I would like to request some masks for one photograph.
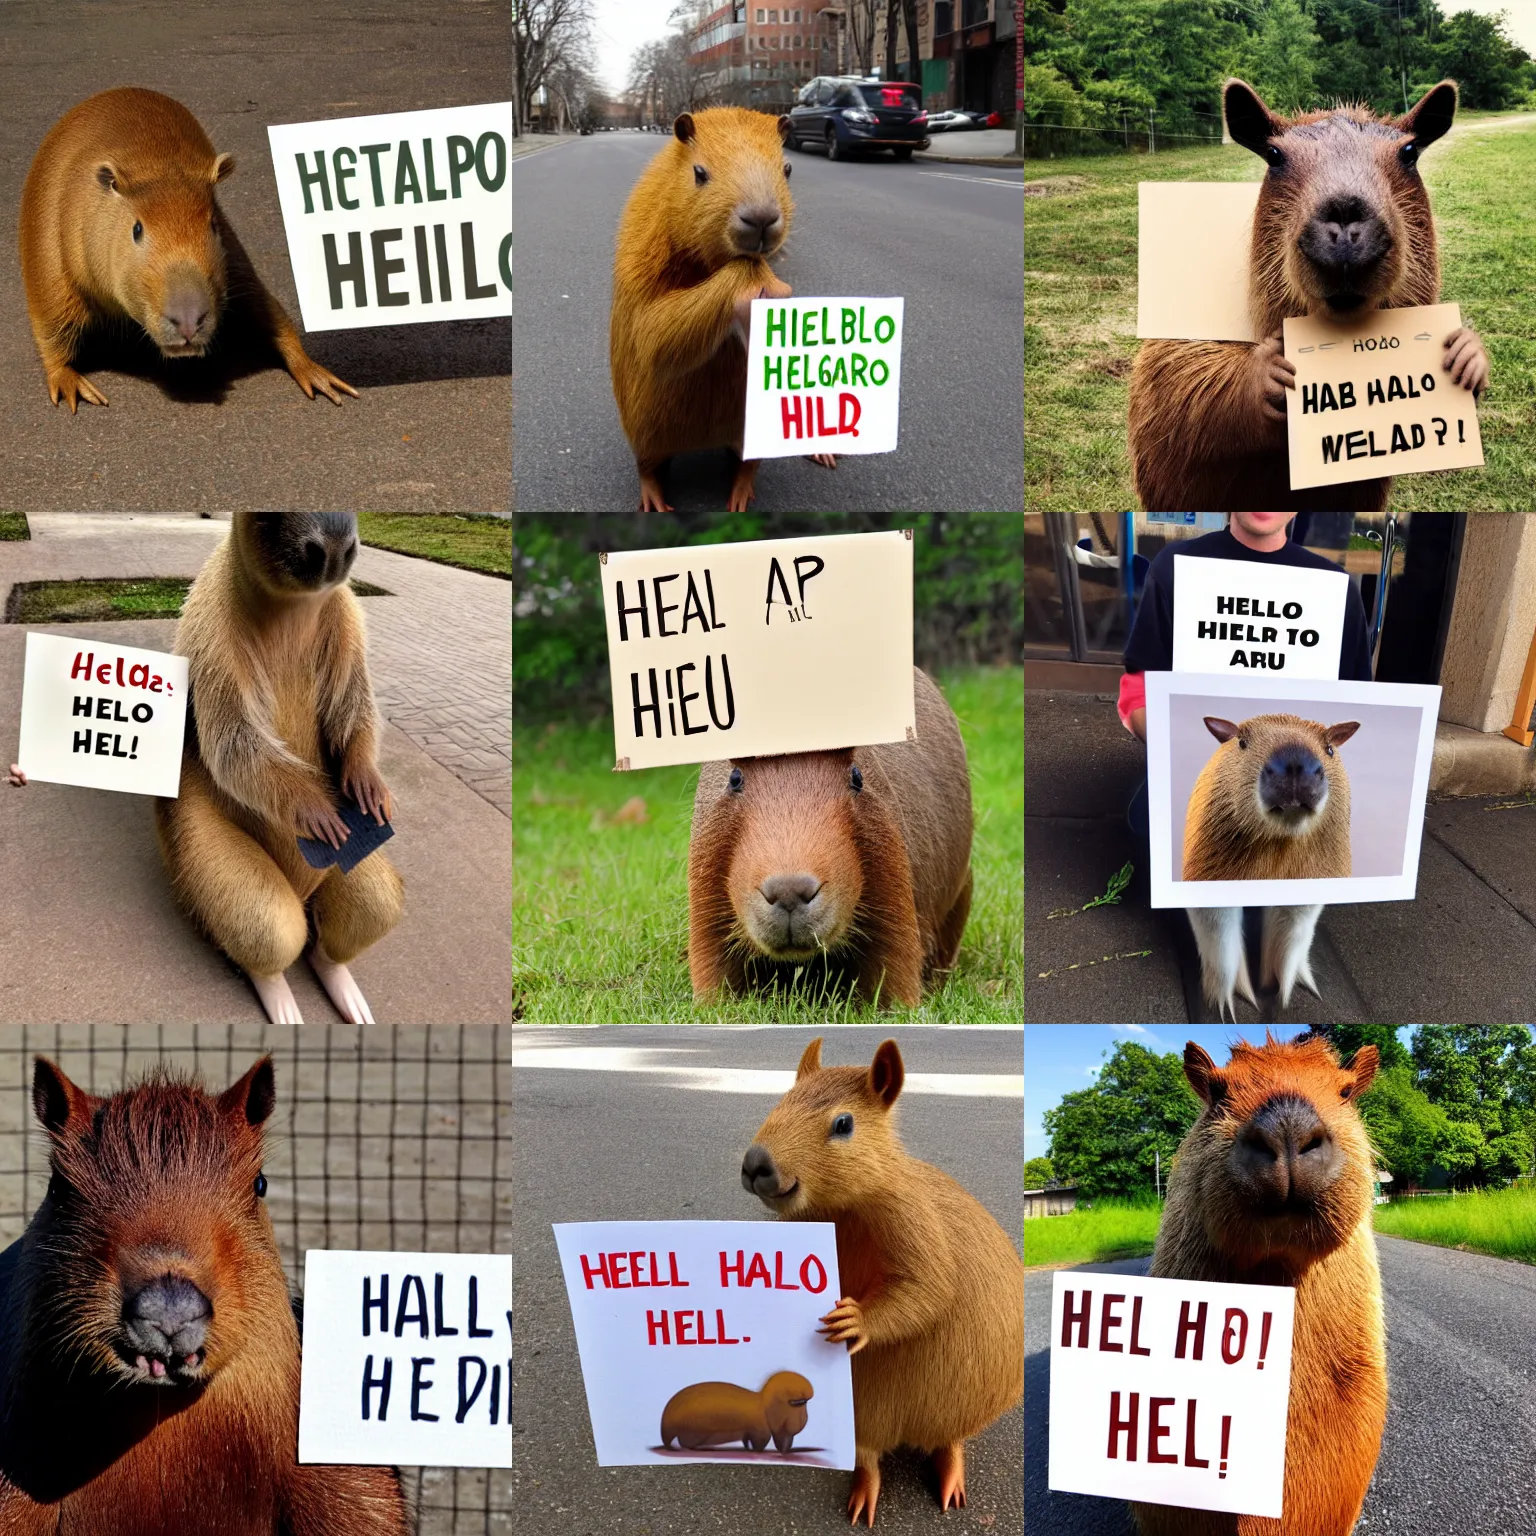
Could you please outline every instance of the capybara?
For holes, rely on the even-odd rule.
[[[794,214],[782,146],[789,120],[737,107],[717,107],[677,117],[672,139],[645,169],[628,198],[617,235],[610,328],[610,374],[621,421],[634,453],[640,482],[640,511],[669,510],[659,479],[662,462],[681,452],[728,447],[741,459],[746,397],[746,339],[752,299],[789,297],[791,288],[775,276],[768,262],[783,248]],[[753,496],[758,461],[742,461],[737,469],[729,500],[730,511],[743,511]]]
[[[882,1455],[902,1444],[932,1454],[941,1508],[965,1505],[964,1444],[1020,1401],[1023,1389],[1023,1267],[1013,1243],[987,1209],[946,1173],[907,1154],[897,1133],[894,1109],[904,1081],[904,1064],[896,1040],[881,1042],[869,1067],[822,1067],[819,1037],[804,1050],[793,1086],[764,1121],[742,1162],[742,1184],[782,1219],[834,1222],[842,1294],[818,1330],[832,1342],[848,1344],[852,1371],[857,1466],[848,1503],[850,1520],[874,1525]]]
[[[72,366],[85,331],[100,322],[123,320],[139,325],[165,358],[203,357],[214,344],[227,310],[238,304],[242,319],[267,341],[308,398],[318,391],[334,402],[357,392],[307,355],[292,321],[260,280],[216,199],[215,187],[235,170],[233,156],[217,152],[191,111],[167,95],[135,87],[104,91],[76,105],[47,132],[22,189],[19,229],[20,258],[29,316],[52,402],[108,404],[104,394]]]
[[[704,763],[697,785],[689,852],[689,966],[695,998],[791,980],[795,968],[822,957],[866,998],[918,1005],[925,981],[940,979],[955,963],[971,900],[972,807],[966,754],[954,714],[938,689],[920,669],[914,669],[916,740],[888,745]]]
[[[1176,1154],[1150,1272],[1154,1277],[1295,1287],[1295,1312],[1282,1519],[1132,1504],[1142,1536],[1346,1536],[1354,1529],[1376,1463],[1388,1407],[1381,1283],[1371,1222],[1375,1158],[1355,1104],[1379,1068],[1377,1047],[1363,1046],[1346,1067],[1321,1037],[1280,1043],[1267,1036],[1263,1048],[1236,1043],[1223,1070],[1192,1041],[1184,1051],[1184,1073],[1205,1107]]]
[[[1129,407],[1129,441],[1136,492],[1144,510],[1383,510],[1392,481],[1380,478],[1294,491],[1290,488],[1285,401],[1295,370],[1282,351],[1282,320],[1309,314],[1348,320],[1366,309],[1411,307],[1439,302],[1440,277],[1432,210],[1417,164],[1420,153],[1450,129],[1457,102],[1456,85],[1442,80],[1402,117],[1381,119],[1365,106],[1343,106],[1286,119],[1275,115],[1244,81],[1231,80],[1224,91],[1225,118],[1231,138],[1267,162],[1254,222],[1250,270],[1252,318],[1261,343],[1145,340],[1133,366]],[[1488,380],[1488,357],[1475,330],[1465,326],[1447,339],[1444,360],[1452,384],[1480,392]]]
[[[809,1417],[806,1405],[814,1394],[811,1382],[795,1372],[776,1372],[758,1392],[725,1382],[703,1382],[684,1388],[671,1397],[663,1410],[660,1426],[661,1447],[670,1448],[674,1441],[683,1449],[692,1450],[741,1442],[748,1450],[763,1451],[771,1442],[780,1453],[791,1451],[795,1436],[804,1430]]]
[[[407,1511],[394,1472],[388,1468],[297,1463],[300,1340],[264,1196],[263,1127],[276,1102],[272,1061],[264,1057],[217,1097],[162,1070],[108,1098],[87,1095],[49,1060],[35,1061],[32,1102],[50,1142],[51,1178],[47,1194],[23,1235],[0,1259],[0,1532],[18,1536],[407,1536]]]
[[[272,1023],[303,1023],[284,972],[304,952],[314,920],[309,963],[341,1015],[353,1024],[373,1023],[371,1011],[347,965],[395,926],[403,909],[404,882],[381,850],[372,852],[344,874],[337,865],[314,869],[300,853],[299,835],[340,846],[349,833],[337,810],[337,788],[381,824],[394,816],[392,798],[377,766],[378,723],[368,670],[363,615],[347,581],[359,547],[354,513],[236,513],[229,534],[211,555],[186,596],[173,651],[188,658],[191,698],[179,796],[155,803],[160,850],[177,897],[192,917],[248,975]]]

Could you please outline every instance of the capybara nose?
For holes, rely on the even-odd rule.
[[[1234,1158],[1249,1184],[1271,1205],[1309,1205],[1336,1180],[1343,1161],[1337,1144],[1311,1103],[1296,1095],[1280,1095],[1266,1102],[1241,1130],[1234,1148]]]
[[[1273,752],[1260,772],[1259,787],[1262,802],[1270,810],[1317,809],[1326,797],[1327,781],[1322,763],[1314,753],[1301,745],[1288,745]]]
[[[809,873],[775,875],[764,880],[759,887],[760,893],[770,905],[778,908],[791,917],[815,898],[821,887],[821,881]]]
[[[1300,242],[1302,251],[1320,267],[1336,270],[1342,275],[1365,268],[1378,260],[1391,246],[1391,237],[1383,220],[1359,196],[1338,196],[1323,202],[1307,225]]]
[[[734,212],[740,234],[749,248],[765,248],[777,233],[783,216],[775,203],[762,204],[738,206]]]
[[[169,327],[180,335],[185,341],[190,342],[195,340],[208,318],[208,310],[204,307],[191,303],[173,306],[167,305],[164,317]]]
[[[760,1144],[753,1144],[748,1150],[743,1161],[741,1177],[743,1186],[749,1193],[759,1197],[777,1195],[780,1191],[781,1177],[770,1151]]]
[[[185,1358],[203,1350],[212,1311],[211,1303],[195,1284],[182,1277],[166,1275],[149,1282],[125,1298],[123,1313],[125,1331],[135,1348],[147,1356],[165,1359]]]

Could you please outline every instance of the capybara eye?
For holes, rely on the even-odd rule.
[[[1325,749],[1328,756],[1332,757],[1335,755],[1333,745],[1327,745]]]
[[[253,1187],[255,1193],[258,1198],[264,1198],[268,1187],[267,1181],[264,1175],[259,1173],[255,1178]]]
[[[1403,166],[1410,169],[1415,168],[1419,152],[1419,147],[1416,142],[1410,141],[1402,146],[1399,151],[1399,159]]]
[[[831,1128],[830,1135],[835,1138],[846,1138],[852,1135],[854,1124],[853,1116],[848,1113],[842,1113],[835,1118]]]
[[[701,186],[707,183],[710,179],[708,171],[701,166],[694,165],[694,172],[696,185]]]
[[[792,173],[792,166],[786,162],[783,166],[783,173],[786,179],[789,179]]]
[[[1271,166],[1278,169],[1285,165],[1285,155],[1276,145],[1266,145],[1264,152],[1264,157]]]
[[[141,221],[135,221],[132,230],[132,237],[136,244],[141,242],[143,234],[143,226]]]
[[[739,768],[733,767],[730,772],[728,786],[732,793],[741,793],[743,786],[743,776]]]
[[[1238,741],[1240,750],[1247,751],[1248,743],[1246,739],[1240,737]]]
[[[855,765],[850,768],[850,777],[849,781],[851,789],[856,793],[862,790],[863,784],[863,778],[859,766]]]

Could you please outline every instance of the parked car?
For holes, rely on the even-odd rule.
[[[1001,114],[969,110],[950,110],[929,114],[929,132],[964,131],[1002,126]]]
[[[870,150],[890,150],[897,159],[908,160],[915,150],[929,147],[928,116],[922,105],[922,94],[919,84],[853,76],[817,76],[803,88],[789,115],[788,146],[801,150],[812,144],[824,148],[830,159],[839,160]]]

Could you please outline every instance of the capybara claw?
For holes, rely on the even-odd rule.
[[[109,400],[87,378],[72,369],[64,369],[49,380],[50,400],[55,406],[62,400],[68,404],[72,414],[77,414],[79,401],[83,400],[91,404],[107,406]]]
[[[855,1471],[847,1507],[851,1526],[858,1526],[862,1514],[866,1527],[873,1527],[879,1491],[878,1476],[871,1477],[862,1467]]]
[[[317,392],[323,395],[336,405],[341,405],[341,392],[357,399],[359,391],[311,360],[307,360],[307,366],[301,364],[290,372],[308,399],[314,399]]]

